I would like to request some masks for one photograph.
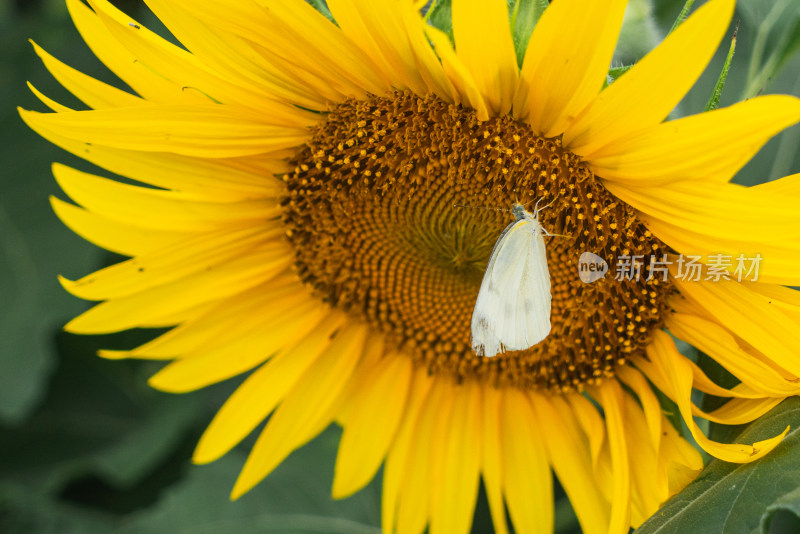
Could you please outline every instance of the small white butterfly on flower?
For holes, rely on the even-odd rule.
[[[491,254],[481,285],[473,312],[471,326],[472,347],[478,356],[492,357],[501,352],[527,349],[542,341],[550,333],[551,287],[544,239],[544,235],[551,235],[541,225],[538,219],[538,203],[532,215],[521,204],[515,203],[512,209],[515,221],[508,225],[498,239]]]

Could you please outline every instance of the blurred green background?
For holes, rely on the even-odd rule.
[[[94,356],[98,348],[130,348],[150,338],[153,332],[132,332],[108,336],[77,336],[60,332],[61,326],[88,306],[60,289],[57,274],[74,279],[119,259],[84,242],[61,225],[49,208],[48,195],[61,195],[51,177],[50,163],[56,161],[88,170],[92,167],[42,140],[23,125],[14,108],[45,109],[25,86],[28,80],[49,96],[68,105],[80,105],[48,75],[27,41],[30,37],[64,62],[84,72],[119,85],[81,42],[60,0],[0,0],[0,125],[0,431],[0,533],[74,532],[379,532],[380,480],[346,501],[332,501],[329,496],[339,432],[334,427],[294,455],[261,485],[235,503],[227,497],[251,443],[247,442],[221,460],[207,466],[191,466],[191,452],[202,430],[239,380],[235,379],[190,395],[170,395],[151,390],[145,381],[159,366],[150,362],[106,361]],[[735,22],[740,22],[736,54],[721,104],[726,105],[761,92],[800,94],[800,58],[794,52],[800,42],[800,3],[795,0],[740,0]],[[659,42],[675,20],[683,0],[632,0],[615,65],[630,64]],[[796,126],[775,139],[736,177],[741,184],[755,184],[800,171],[800,127]],[[702,111],[720,71],[730,38],[730,32],[711,67],[675,112],[678,117]],[[568,504],[557,488],[557,532],[579,531]],[[137,1],[113,2],[135,18],[156,29],[160,26]],[[473,532],[492,532],[484,497],[480,497]],[[781,513],[772,524],[772,531],[796,532],[800,527],[790,513]],[[730,506],[749,506],[756,523],[770,501]],[[718,532],[740,532],[730,527]]]

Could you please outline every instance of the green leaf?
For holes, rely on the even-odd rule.
[[[796,18],[791,26],[783,34],[774,54],[775,62],[774,71],[776,73],[782,69],[787,61],[800,49],[800,18]]]
[[[445,33],[454,47],[454,38],[452,22],[451,0],[434,0],[426,13],[425,18],[429,24]]]
[[[714,459],[695,481],[674,497],[637,530],[637,534],[695,533],[712,534],[729,534],[759,532],[768,533],[762,526],[767,525],[777,510],[795,510],[797,505],[797,489],[800,484],[800,465],[797,460],[800,449],[800,398],[793,397],[786,400],[767,414],[745,428],[736,438],[736,442],[751,443],[776,436],[788,426],[792,429],[780,445],[764,458],[749,464],[733,464]]]
[[[79,534],[111,532],[115,525],[113,518],[107,515],[81,507],[61,502],[23,491],[6,488],[0,488],[0,532],[9,533],[44,534]]]
[[[333,16],[324,0],[306,0],[309,4],[331,21],[335,23],[334,17]]]
[[[64,59],[81,69],[91,56],[87,48],[84,53],[72,52],[77,35],[70,27],[63,2],[56,13],[39,12],[35,7],[26,8],[31,12],[29,19],[16,12],[1,21],[0,44],[4,52],[0,58],[0,102],[5,103],[0,109],[0,159],[3,165],[0,178],[0,317],[0,421],[18,423],[28,416],[42,398],[48,377],[54,364],[54,354],[49,334],[66,319],[84,309],[86,304],[62,291],[56,275],[76,276],[90,271],[97,266],[102,253],[65,228],[52,213],[47,196],[58,192],[49,166],[54,159],[74,165],[79,161],[36,135],[19,118],[15,106],[39,110],[44,107],[28,90],[24,80],[29,80],[39,88],[72,106],[75,99],[66,97],[35,55],[27,39],[34,34],[46,42],[51,50],[70,50]]]
[[[797,532],[800,528],[800,487],[783,496],[774,503],[767,507],[766,513],[762,516],[761,523],[761,531],[765,533],[770,532]],[[793,523],[795,529],[789,530],[786,526],[778,527],[777,520],[782,512],[787,512],[793,515],[794,521],[784,519],[781,523],[784,525]]]
[[[800,46],[800,35],[797,30],[800,26],[800,4],[792,0],[777,0],[765,6],[757,2],[744,4],[743,11],[747,17],[756,28],[756,33],[753,41],[747,74],[747,79],[743,92],[743,98],[750,98],[765,90],[770,83]],[[773,41],[778,36],[777,44]]]
[[[105,361],[95,355],[97,348],[113,345],[111,336],[79,336],[61,333],[58,337],[61,361],[51,382],[45,402],[24,425],[13,428],[0,427],[0,472],[4,473],[2,485],[44,495],[52,495],[61,491],[72,481],[90,476],[96,476],[112,487],[126,488],[138,482],[178,448],[189,432],[199,426],[202,407],[198,395],[170,395],[151,390],[141,374],[147,367],[142,362]],[[131,341],[129,333],[126,345],[130,347],[144,340]]]
[[[175,532],[190,532],[194,534],[215,534],[219,532],[300,534],[305,533],[380,534],[380,485],[377,479],[352,497],[337,501],[330,497],[337,444],[341,433],[338,428],[331,427],[309,444],[294,453],[253,490],[234,502],[229,501],[229,493],[245,460],[246,452],[236,450],[217,461],[205,466],[192,467],[183,480],[168,491],[159,503],[128,518],[121,533],[171,534]]]
[[[522,65],[531,35],[542,14],[549,4],[548,0],[509,0],[509,5],[511,21],[512,36],[517,58],[518,65]]]

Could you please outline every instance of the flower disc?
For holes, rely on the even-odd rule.
[[[659,327],[671,286],[659,276],[647,280],[644,265],[639,276],[616,280],[613,271],[616,256],[662,259],[668,248],[645,229],[631,208],[613,198],[594,175],[555,138],[548,139],[532,135],[530,128],[507,117],[479,121],[474,111],[429,96],[424,98],[398,92],[391,96],[347,101],[335,107],[294,157],[294,172],[285,176],[289,193],[282,204],[301,279],[312,285],[327,302],[367,319],[434,372],[447,372],[462,377],[477,376],[497,384],[560,390],[579,388],[611,374],[633,354],[643,354],[650,329]],[[529,349],[507,353],[491,359],[477,357],[470,348],[470,319],[484,270],[495,241],[511,219],[509,208],[516,201],[548,207],[539,214],[543,225],[553,236],[545,238],[552,283],[552,332],[544,341]],[[612,264],[610,275],[590,285],[580,282],[577,259],[587,250]]]

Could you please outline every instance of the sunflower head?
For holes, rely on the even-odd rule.
[[[150,381],[158,389],[183,393],[250,371],[213,420],[197,447],[195,462],[214,461],[268,419],[232,492],[237,498],[264,478],[282,459],[335,421],[344,427],[332,493],[340,498],[360,489],[384,464],[383,528],[388,533],[467,533],[482,478],[497,532],[508,532],[506,509],[516,532],[547,532],[553,527],[552,472],[556,474],[586,532],[628,532],[700,472],[702,458],[662,413],[658,395],[672,400],[701,448],[726,461],[749,462],[771,451],[783,435],[755,444],[718,444],[702,434],[693,416],[730,424],[747,423],[799,389],[800,365],[790,357],[798,347],[789,334],[800,322],[800,299],[786,285],[797,285],[797,176],[749,189],[728,182],[771,136],[800,119],[800,101],[789,96],[764,96],[708,113],[664,121],[706,67],[729,26],[734,0],[710,0],[613,84],[605,83],[627,2],[559,0],[545,9],[532,33],[516,34],[518,10],[501,1],[453,0],[452,41],[407,1],[329,0],[331,21],[302,0],[223,2],[148,1],[148,5],[184,47],[175,46],[101,0],[67,0],[77,27],[99,58],[131,88],[127,92],[87,77],[36,48],[49,70],[90,109],[73,111],[41,95],[55,113],[21,112],[30,127],[65,149],[143,186],[126,184],[59,166],[55,177],[76,204],[53,200],[62,221],[88,240],[131,259],[63,285],[76,296],[102,302],[66,325],[74,333],[102,333],[140,327],[172,327],[165,335],[129,351],[102,351],[101,356],[170,361]],[[482,358],[470,348],[470,320],[489,257],[501,232],[528,206],[534,206],[545,237],[552,301],[549,336],[530,348]],[[675,348],[674,336],[696,345],[742,381],[725,390]],[[607,274],[586,284],[580,276],[581,258],[588,253],[606,262]],[[707,414],[690,402],[693,389],[734,400]],[[678,260],[686,254],[718,276],[688,281]],[[765,259],[761,273],[742,273],[733,258],[760,253]]]

